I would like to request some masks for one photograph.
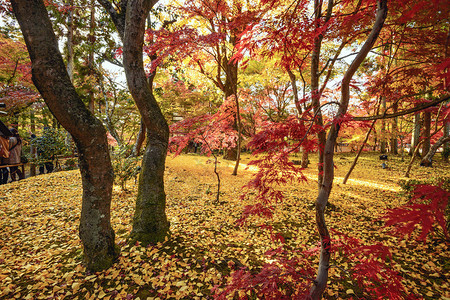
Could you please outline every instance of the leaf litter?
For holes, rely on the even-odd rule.
[[[129,192],[114,186],[111,221],[121,253],[116,263],[108,270],[91,274],[82,265],[82,246],[78,236],[78,230],[82,191],[79,171],[58,172],[31,178],[3,186],[0,198],[0,299],[211,299],[214,286],[220,292],[231,279],[230,273],[243,267],[256,270],[269,260],[265,254],[269,249],[280,247],[282,243],[272,240],[268,232],[261,229],[259,225],[271,225],[285,240],[285,247],[296,250],[292,254],[317,246],[317,237],[314,221],[314,204],[317,182],[313,180],[316,171],[311,167],[306,171],[311,181],[283,188],[287,200],[278,204],[273,218],[269,220],[254,217],[242,227],[236,226],[236,220],[240,218],[243,209],[251,200],[240,200],[241,187],[250,179],[252,172],[241,167],[239,176],[231,176],[232,162],[223,161],[219,166],[223,184],[220,204],[214,204],[216,188],[212,165],[207,163],[207,158],[195,155],[182,155],[174,159],[168,157],[166,171],[167,214],[171,225],[171,237],[164,242],[150,247],[126,244],[130,231],[137,188],[133,181],[128,183]],[[382,172],[374,160],[362,160],[346,186],[336,179],[326,216],[329,227],[351,235],[369,243],[381,242],[392,249],[396,269],[404,278],[404,284],[410,292],[427,299],[450,299],[450,255],[448,242],[437,237],[425,244],[395,238],[379,219],[386,209],[395,207],[403,203],[395,187],[396,180],[401,177],[402,165],[393,161],[390,173]],[[332,264],[340,267],[331,268],[329,285],[324,295],[325,299],[344,299],[354,297],[354,284],[345,269],[353,263],[335,252]],[[343,176],[351,159],[344,156],[337,163],[337,177]],[[426,176],[442,175],[443,169],[432,168]],[[416,178],[424,175],[417,173]]]

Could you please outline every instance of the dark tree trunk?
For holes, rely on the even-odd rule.
[[[323,39],[323,35],[321,34],[314,38],[314,42],[313,49],[311,57],[311,93],[312,105],[314,110],[315,118],[315,125],[323,128],[323,119],[320,106],[320,102],[319,83],[320,72],[319,68],[321,45]],[[326,134],[325,130],[320,130],[318,133],[318,154],[319,158],[318,169],[318,184],[320,189],[323,179],[323,170],[324,152],[324,148],[326,141]],[[317,22],[317,28],[320,24],[320,20],[322,12],[321,9],[322,1],[316,0],[314,1],[315,13],[315,19]]]
[[[110,209],[113,179],[113,173],[107,145],[106,132],[100,121],[93,116],[85,106],[73,87],[58,49],[58,45],[45,7],[42,1],[38,0],[27,1],[23,0],[12,0],[13,9],[21,27],[32,63],[32,79],[51,111],[58,120],[72,135],[78,148],[79,154],[80,171],[82,176],[83,194],[79,232],[84,248],[84,260],[88,269],[96,271],[110,267],[118,254],[114,242],[114,233],[110,223]]]
[[[35,134],[36,132],[36,124],[35,119],[36,121],[35,112],[33,108],[32,107],[30,114],[30,128],[31,134]],[[33,160],[36,157],[37,151],[36,147],[32,145],[30,145],[30,153]],[[36,165],[33,163],[31,163],[30,166],[30,176],[36,176]]]
[[[444,147],[443,148],[445,156],[444,157],[444,161],[448,163],[449,159],[450,151],[450,141],[448,141],[444,143]],[[450,120],[448,123],[447,121],[443,129],[444,131],[444,137],[446,137],[450,136]]]
[[[431,167],[432,165],[432,159],[436,152],[439,147],[448,142],[450,142],[450,136],[442,136],[429,150],[422,160],[421,161],[420,165],[422,166]]]
[[[153,94],[152,83],[153,73],[148,80],[143,65],[143,49],[145,25],[148,13],[157,0],[148,1],[138,0],[120,1],[118,9],[113,7],[112,3],[107,0],[98,0],[111,17],[123,42],[123,57],[126,76],[129,89],[138,108],[147,131],[148,140],[142,164],[142,169],[139,181],[138,193],[131,237],[132,241],[141,241],[144,245],[161,241],[169,234],[169,224],[165,212],[165,202],[166,198],[163,180],[169,135],[169,129],[166,121]]]
[[[145,125],[141,119],[139,131],[137,136],[136,141],[133,147],[131,155],[132,156],[136,157],[140,155],[141,149],[145,139],[146,133],[146,129]]]
[[[423,134],[422,134],[424,141],[422,148],[422,155],[426,155],[429,151],[431,146],[431,141],[430,137],[431,133],[431,112],[429,111],[424,111],[423,114]]]
[[[148,82],[143,63],[143,48],[146,17],[156,1],[132,0],[128,2],[126,14],[125,31],[123,37],[123,61],[129,89],[138,107],[147,130],[148,141],[143,160],[135,211],[131,236],[132,240],[138,240],[145,245],[162,241],[169,234],[169,224],[165,212],[166,197],[164,189],[164,174],[169,135],[168,125],[160,109],[151,89],[152,82]]]
[[[420,137],[421,121],[420,112],[414,115],[414,126],[412,136],[410,155],[412,156],[415,151],[416,148],[419,143]]]
[[[361,153],[367,142],[373,129],[376,122],[376,120],[374,120],[368,132],[367,133],[365,138],[354,160],[349,170],[345,176],[343,180],[343,184],[347,184],[346,183],[353,170],[356,165]]]
[[[386,120],[384,119],[382,119],[381,130],[381,138],[380,153],[384,154],[385,153],[387,152],[387,139]],[[385,98],[383,95],[382,100],[383,113],[386,113],[386,106],[387,108],[386,101],[386,96]]]
[[[391,144],[391,154],[397,155],[398,153],[398,118],[393,118],[391,122],[392,129]],[[393,105],[393,113],[397,113],[398,111],[398,105],[399,104],[395,103]]]

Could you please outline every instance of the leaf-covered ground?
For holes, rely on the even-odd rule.
[[[0,197],[0,299],[209,299],[214,285],[222,288],[229,279],[232,269],[243,266],[256,270],[269,259],[263,254],[269,249],[280,245],[271,240],[269,234],[259,229],[258,225],[268,223],[281,233],[290,247],[300,250],[318,245],[314,222],[314,202],[317,188],[314,156],[307,175],[311,180],[307,183],[300,183],[284,188],[287,200],[278,206],[274,218],[270,221],[254,218],[246,227],[237,227],[235,222],[240,216],[244,204],[239,197],[243,186],[251,176],[253,170],[241,167],[239,176],[230,176],[232,163],[222,161],[220,168],[222,183],[220,204],[214,204],[216,183],[212,165],[207,158],[195,155],[183,155],[174,159],[168,157],[166,173],[167,211],[171,226],[172,235],[166,242],[146,248],[125,243],[131,227],[136,186],[132,181],[128,183],[129,192],[115,186],[112,207],[112,222],[121,251],[120,257],[113,267],[103,272],[91,274],[86,271],[81,262],[81,245],[78,235],[78,229],[81,201],[81,185],[78,171],[61,172],[40,176],[1,186]],[[380,169],[381,162],[373,155],[364,155],[347,184],[342,186],[342,179],[352,160],[353,154],[341,154],[336,158],[337,176],[326,217],[330,227],[359,238],[368,243],[379,241],[392,247],[395,268],[405,277],[404,283],[408,290],[427,299],[450,299],[450,259],[449,244],[437,236],[423,244],[412,241],[403,241],[391,236],[379,218],[386,208],[396,207],[405,200],[397,195],[400,189],[397,183],[406,169],[406,162],[401,162],[399,158],[389,159],[390,170]],[[341,266],[330,270],[330,280],[325,299],[337,299],[355,297],[357,289],[344,270],[350,263],[342,257],[333,256],[333,264]],[[413,167],[411,178],[424,179],[438,176],[450,176],[448,165],[437,165],[432,168]]]

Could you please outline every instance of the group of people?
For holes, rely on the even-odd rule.
[[[22,146],[23,142],[16,128],[11,128],[10,131],[13,135],[9,137],[0,136],[0,184],[6,184],[10,176],[12,181],[24,179],[24,175],[18,166],[21,162],[21,158]]]

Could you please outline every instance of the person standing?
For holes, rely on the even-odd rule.
[[[16,128],[11,128],[10,130],[13,135],[9,139],[9,157],[6,162],[10,165],[20,164],[21,162],[22,140]],[[18,166],[10,166],[9,169],[11,179],[14,181],[16,180],[16,173],[18,176],[18,180],[24,179],[24,174],[20,171]]]
[[[7,162],[6,162],[9,157],[9,139],[0,133],[0,167],[3,165],[7,165]],[[0,184],[6,184],[8,180],[9,174],[7,167],[2,167],[4,168],[0,168]]]

